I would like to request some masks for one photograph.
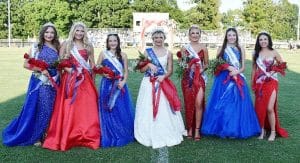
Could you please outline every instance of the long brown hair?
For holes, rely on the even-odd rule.
[[[54,31],[54,38],[51,42],[57,51],[59,51],[60,45],[59,39],[56,28],[55,27],[52,23],[48,23],[44,24],[39,32],[39,36],[38,47],[39,51],[41,51],[43,46],[45,43],[44,35],[45,33],[48,29],[48,28],[52,28]]]
[[[259,43],[259,40],[260,36],[265,35],[268,39],[268,46],[267,46],[269,50],[273,50],[273,46],[272,48],[273,44],[272,39],[270,35],[271,34],[269,34],[266,32],[262,32],[260,33],[259,33],[256,40],[254,52],[253,59],[253,64],[256,64],[256,61],[259,55],[259,53],[261,50],[262,49]]]
[[[109,50],[110,50],[109,43],[108,44],[109,40],[109,37],[114,36],[117,38],[118,46],[117,44],[116,50],[116,54],[118,59],[121,60],[122,60],[121,50],[120,43],[120,39],[118,35],[119,34],[108,34],[106,41],[106,49]]]
[[[223,58],[224,52],[226,48],[228,40],[227,36],[228,32],[233,31],[236,35],[236,41],[235,45],[238,49],[240,53],[241,52],[241,48],[239,44],[238,34],[236,29],[234,28],[228,28],[226,31],[224,39],[221,50],[219,53],[218,55],[217,53],[217,58]]]

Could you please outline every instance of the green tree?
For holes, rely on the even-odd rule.
[[[27,36],[32,37],[37,35],[42,25],[48,22],[51,22],[55,24],[58,31],[60,35],[65,36],[67,35],[67,32],[70,25],[70,17],[71,13],[69,5],[67,2],[60,1],[58,0],[54,1],[50,0],[38,1],[40,0],[34,0],[34,1],[24,4],[20,12],[23,13],[24,30],[22,34],[23,36]]]
[[[234,9],[236,10],[229,10],[226,12],[222,14],[221,23],[222,21],[223,29],[226,29],[230,27],[242,27],[244,26],[243,19],[243,15],[241,13],[243,12],[239,9]]]
[[[131,27],[132,21],[132,12],[129,1],[127,0],[90,0],[83,3],[81,3],[74,11],[76,14],[76,19],[81,20],[86,23],[88,27],[95,28],[103,27],[108,28],[108,27],[115,28],[119,28],[123,27],[127,28]]]
[[[220,1],[218,0],[196,0],[193,2],[197,2],[197,5],[189,10],[185,12],[186,21],[186,25],[189,26],[193,24],[197,24],[198,25],[203,29],[209,30],[211,29],[215,29],[219,28],[220,24],[220,16],[219,11]]]
[[[250,30],[252,34],[257,35],[261,31],[267,31],[271,34],[274,39],[288,39],[296,37],[296,33],[297,15],[298,7],[288,2],[288,0],[280,0],[276,2],[269,0],[247,0],[244,4],[244,9],[243,14],[245,23],[245,27]]]
[[[269,21],[272,16],[271,13],[274,13],[274,5],[272,1],[273,0],[249,0],[244,3],[244,9],[243,14],[246,25],[246,29],[250,30],[252,34],[256,34],[261,31],[263,30],[267,30],[267,32],[270,28],[269,25]]]
[[[138,12],[162,12],[169,13],[171,19],[173,19],[178,23],[182,25],[184,22],[184,15],[183,13],[178,7],[176,0],[134,0],[134,1],[132,4],[133,11]]]
[[[11,0],[11,9],[10,7],[11,15],[11,26],[12,38],[24,38],[23,35],[24,27],[25,29],[24,22],[24,17],[25,13],[21,12],[23,5],[28,2],[16,0]]]
[[[4,1],[1,0],[0,3],[0,13],[1,11],[0,20],[0,39],[2,39],[7,38],[8,32],[7,23],[8,25],[7,7],[7,3],[8,2]]]
[[[275,39],[282,39],[280,40],[287,39],[294,39],[296,38],[297,22],[297,17],[298,19],[297,13],[298,15],[298,9],[297,5],[289,3],[288,0],[280,0],[276,5],[276,16],[275,14],[276,21],[271,21],[272,23],[272,27],[274,27],[270,29],[270,31]]]

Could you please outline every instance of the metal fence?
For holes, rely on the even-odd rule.
[[[117,28],[103,28],[99,29],[89,28],[88,33],[89,38],[93,45],[97,48],[104,48],[106,43],[106,38],[108,34],[113,33],[117,33],[120,38],[122,47],[136,47],[140,46],[141,42],[141,33],[135,32],[131,29]],[[224,36],[225,31],[209,30],[203,30],[201,37],[201,42],[207,45],[208,47],[213,48],[220,46],[223,42]],[[187,30],[177,30],[173,32],[172,31],[172,35],[167,33],[167,37],[166,44],[167,46],[176,47],[180,47],[185,44],[189,42]],[[247,48],[253,48],[255,43],[255,39],[249,31],[239,31],[239,37],[241,45]],[[11,47],[26,47],[31,45],[37,39],[30,38],[26,39],[11,39]],[[295,48],[300,48],[300,44],[295,42],[281,41],[274,41],[274,48],[284,48],[288,49]],[[151,34],[145,32],[145,41],[146,45],[152,45]],[[8,47],[9,44],[7,39],[0,39],[0,47]]]

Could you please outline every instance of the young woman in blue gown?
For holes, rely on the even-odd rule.
[[[29,52],[29,57],[38,60],[46,62],[49,66],[47,69],[43,70],[37,65],[33,65],[28,63],[29,59],[25,59],[24,66],[27,69],[33,72],[30,79],[28,88],[24,103],[21,111],[20,115],[13,120],[3,131],[2,136],[3,144],[7,146],[13,146],[40,145],[44,138],[44,135],[48,126],[51,115],[53,110],[53,106],[56,94],[56,90],[54,87],[53,82],[58,81],[58,74],[56,69],[53,65],[58,59],[58,51],[60,45],[56,29],[53,24],[47,22],[41,29],[39,33],[39,42],[36,44],[34,44]],[[51,83],[50,77],[53,79]]]
[[[126,83],[128,76],[128,64],[127,57],[125,53],[121,52],[120,43],[120,37],[116,34],[108,34],[106,42],[106,50],[102,51],[99,56],[97,63],[97,69],[108,69],[112,71],[114,75],[109,75],[104,72],[100,83],[99,90],[99,96],[98,100],[99,104],[99,109],[101,125],[101,131],[102,135],[101,140],[101,147],[123,146],[135,140],[133,130],[134,121],[133,106],[129,90]]]
[[[218,50],[217,57],[222,59],[227,63],[222,66],[223,68],[221,72],[216,76],[210,93],[208,104],[205,111],[201,131],[204,135],[212,135],[224,138],[247,138],[260,134],[260,129],[258,121],[247,85],[245,76],[243,74],[245,67],[245,50],[239,45],[237,32],[235,28],[227,29],[222,47]]]

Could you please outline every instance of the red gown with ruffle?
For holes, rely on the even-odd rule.
[[[288,137],[288,133],[285,129],[280,126],[278,115],[278,105],[277,101],[278,89],[278,81],[271,78],[270,78],[262,83],[255,83],[256,79],[264,72],[258,68],[256,71],[253,83],[253,89],[255,92],[255,108],[256,112],[261,128],[266,128],[264,129],[270,130],[270,127],[267,114],[267,108],[273,91],[275,90],[276,94],[276,100],[274,105],[275,121],[275,126],[276,132],[279,136],[284,137]]]
[[[90,74],[87,70],[83,68],[82,72],[74,71],[72,74],[65,72],[62,75],[61,84],[59,90],[58,90],[53,113],[50,124],[45,141],[42,147],[54,150],[58,150],[65,151],[71,148],[71,147],[80,146],[88,147],[94,149],[99,148],[100,144],[100,124],[98,115],[97,92],[92,78]],[[87,52],[84,48],[83,50],[79,50],[79,52],[84,59],[87,60],[88,56]],[[70,61],[77,66],[77,70],[80,65],[72,55]]]
[[[200,72],[201,71],[200,66],[199,64],[195,64],[195,74],[192,80],[191,81],[189,76],[191,69],[188,69],[184,72],[182,82],[181,80],[181,84],[184,100],[185,116],[187,129],[191,129],[189,128],[195,129],[195,105],[196,97],[200,89],[201,88],[202,88],[204,93],[205,93],[205,81],[201,75]],[[198,53],[200,59],[202,63],[204,59],[204,51],[202,50]],[[202,108],[204,109],[205,105],[204,99]]]

